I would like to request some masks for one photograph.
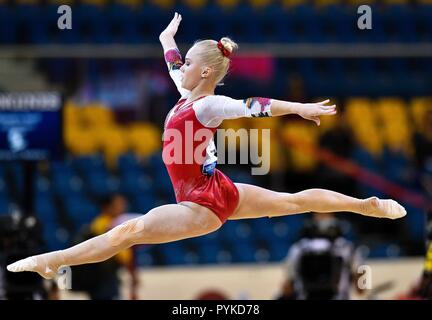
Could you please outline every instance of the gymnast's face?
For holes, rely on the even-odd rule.
[[[182,77],[181,82],[182,88],[186,89],[190,91],[194,89],[201,81],[206,79],[208,74],[209,68],[203,65],[198,54],[197,49],[194,45],[187,53],[185,58],[185,62],[180,69],[182,72]]]

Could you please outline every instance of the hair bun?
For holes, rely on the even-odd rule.
[[[223,45],[224,49],[225,49],[231,53],[236,49],[237,49],[238,46],[234,41],[227,37],[224,37],[220,39],[220,43]]]

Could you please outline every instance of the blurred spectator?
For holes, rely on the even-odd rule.
[[[432,299],[432,207],[427,209],[426,234],[426,246],[425,255],[424,266],[422,274],[416,283],[410,287],[408,291],[404,293],[397,295],[395,299],[404,300],[413,300],[428,299]],[[431,172],[432,175],[432,169]]]
[[[418,294],[421,298],[426,299],[432,299],[432,162],[431,166],[427,167],[425,175],[427,175],[426,180],[428,180],[430,189],[427,191],[429,200],[428,207],[426,213],[426,223],[425,227],[426,235],[426,245],[424,267],[423,272],[418,289]]]
[[[115,300],[121,297],[120,290],[121,282],[118,273],[121,267],[125,267],[129,272],[131,279],[131,289],[129,298],[133,300],[137,299],[137,294],[138,280],[133,248],[129,248],[121,252],[114,257],[106,261],[100,263],[75,267],[73,269],[73,290],[86,291],[92,300]],[[125,197],[119,194],[111,194],[102,200],[101,205],[102,212],[94,219],[89,227],[83,229],[81,237],[77,242],[80,242],[90,238],[104,233],[114,227],[118,218],[126,211],[127,205],[127,201]]]
[[[424,135],[417,134],[415,137],[416,155],[417,164],[419,165],[420,182],[427,202],[425,212],[427,218],[425,226],[426,242],[425,259],[423,272],[419,279],[408,291],[397,296],[396,298],[406,300],[432,299],[432,111],[428,111],[425,117],[424,130]]]
[[[301,238],[291,246],[287,258],[287,280],[284,282],[282,292],[278,299],[283,300],[314,300],[318,299],[327,300],[343,300],[350,299],[350,292],[353,284],[356,284],[358,278],[357,269],[360,264],[360,255],[351,242],[344,238],[341,226],[338,220],[330,213],[314,214],[310,222],[306,224],[303,230]],[[355,285],[359,293],[363,292]]]

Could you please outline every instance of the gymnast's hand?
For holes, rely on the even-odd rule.
[[[326,100],[321,102],[315,103],[308,103],[300,104],[296,109],[296,113],[305,119],[313,121],[319,126],[320,124],[320,116],[329,115],[333,115],[337,113],[335,104],[330,106],[326,105],[330,100]]]
[[[179,25],[182,19],[182,16],[176,12],[173,18],[166,28],[161,33],[159,37],[159,38],[168,37],[174,37],[177,32],[178,28]]]

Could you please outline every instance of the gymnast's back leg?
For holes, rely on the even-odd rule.
[[[30,271],[37,272],[43,277],[49,279],[55,276],[60,266],[69,266],[100,262],[110,258],[122,250],[137,244],[150,244],[165,243],[207,234],[218,229],[223,224],[211,210],[191,202],[184,202],[179,204],[170,204],[157,207],[140,217],[129,220],[103,234],[90,239],[67,249],[55,251],[22,259],[8,266],[8,270],[13,272]]]

